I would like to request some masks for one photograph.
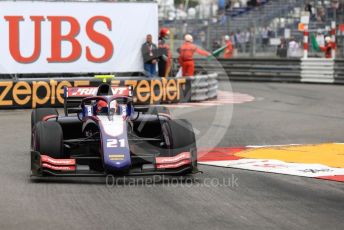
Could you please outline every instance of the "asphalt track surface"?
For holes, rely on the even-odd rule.
[[[82,179],[33,182],[29,177],[30,110],[18,110],[16,111],[0,111],[1,132],[0,137],[0,229],[189,229],[322,229],[343,229],[344,207],[344,183],[282,175],[254,172],[242,170],[201,166],[203,173],[194,176],[193,182],[154,177],[154,182],[128,179],[120,181],[115,185],[106,185],[103,179]],[[232,118],[229,126],[218,124],[212,112],[223,108],[176,109],[172,111],[175,116],[190,118],[199,136],[206,131],[217,133],[217,129],[225,130],[216,146],[228,147],[233,146],[336,142],[344,142],[344,91],[342,86],[324,85],[248,83],[232,83],[234,92],[250,94],[256,98],[255,102],[234,105]],[[199,138],[198,146],[207,146],[213,143],[211,137]]]

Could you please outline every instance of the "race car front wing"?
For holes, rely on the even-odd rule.
[[[150,163],[148,164],[143,164],[139,167],[134,167],[124,171],[103,172],[91,170],[89,166],[84,164],[79,164],[86,160],[90,161],[95,160],[100,160],[99,157],[78,157],[67,159],[55,159],[35,151],[31,151],[31,176],[34,177],[53,176],[68,177],[103,177],[109,174],[116,176],[134,176],[157,175],[179,175],[190,171],[193,173],[198,173],[197,168],[192,163],[192,152],[184,152],[172,157],[157,157],[153,156],[149,157],[145,157],[145,161]],[[141,158],[137,156],[132,156],[132,158]]]

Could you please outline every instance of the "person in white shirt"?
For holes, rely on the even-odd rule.
[[[324,47],[325,45],[325,37],[322,33],[321,30],[318,30],[317,33],[316,38],[317,44],[318,42],[319,47]]]
[[[243,30],[240,34],[240,38],[239,42],[240,44],[241,52],[246,53],[246,32],[244,31]]]
[[[288,45],[288,57],[299,57],[300,55],[300,46],[298,42],[293,38],[292,38]]]
[[[241,7],[247,7],[247,1],[249,0],[240,0],[241,4]]]

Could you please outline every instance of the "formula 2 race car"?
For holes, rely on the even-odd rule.
[[[97,87],[85,87],[65,88],[65,116],[60,116],[55,108],[40,108],[32,110],[31,121],[31,175],[35,177],[52,176],[105,176],[109,174],[116,176],[161,175],[184,175],[198,172],[197,165],[197,152],[195,136],[192,126],[188,121],[180,119],[172,120],[167,108],[150,106],[138,107],[134,106],[131,87],[115,87],[104,83]]]

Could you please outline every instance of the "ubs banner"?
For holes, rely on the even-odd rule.
[[[37,79],[29,81],[14,81],[10,80],[6,81],[0,81],[0,109],[30,108],[45,107],[61,107],[64,102],[64,87],[97,86],[102,82],[92,79],[47,79],[35,80]],[[136,79],[125,79],[112,80],[111,84],[115,86],[132,86],[134,90],[134,100],[135,104],[150,104],[171,103],[186,102],[191,100],[191,80],[184,78],[166,78],[148,79],[144,78]]]
[[[158,8],[156,3],[128,3],[106,2],[79,2],[65,1],[61,2],[27,1],[0,1],[0,74],[62,73],[74,73],[143,72],[141,49],[141,45],[145,42],[146,34],[158,35]],[[158,39],[154,35],[155,43]]]

